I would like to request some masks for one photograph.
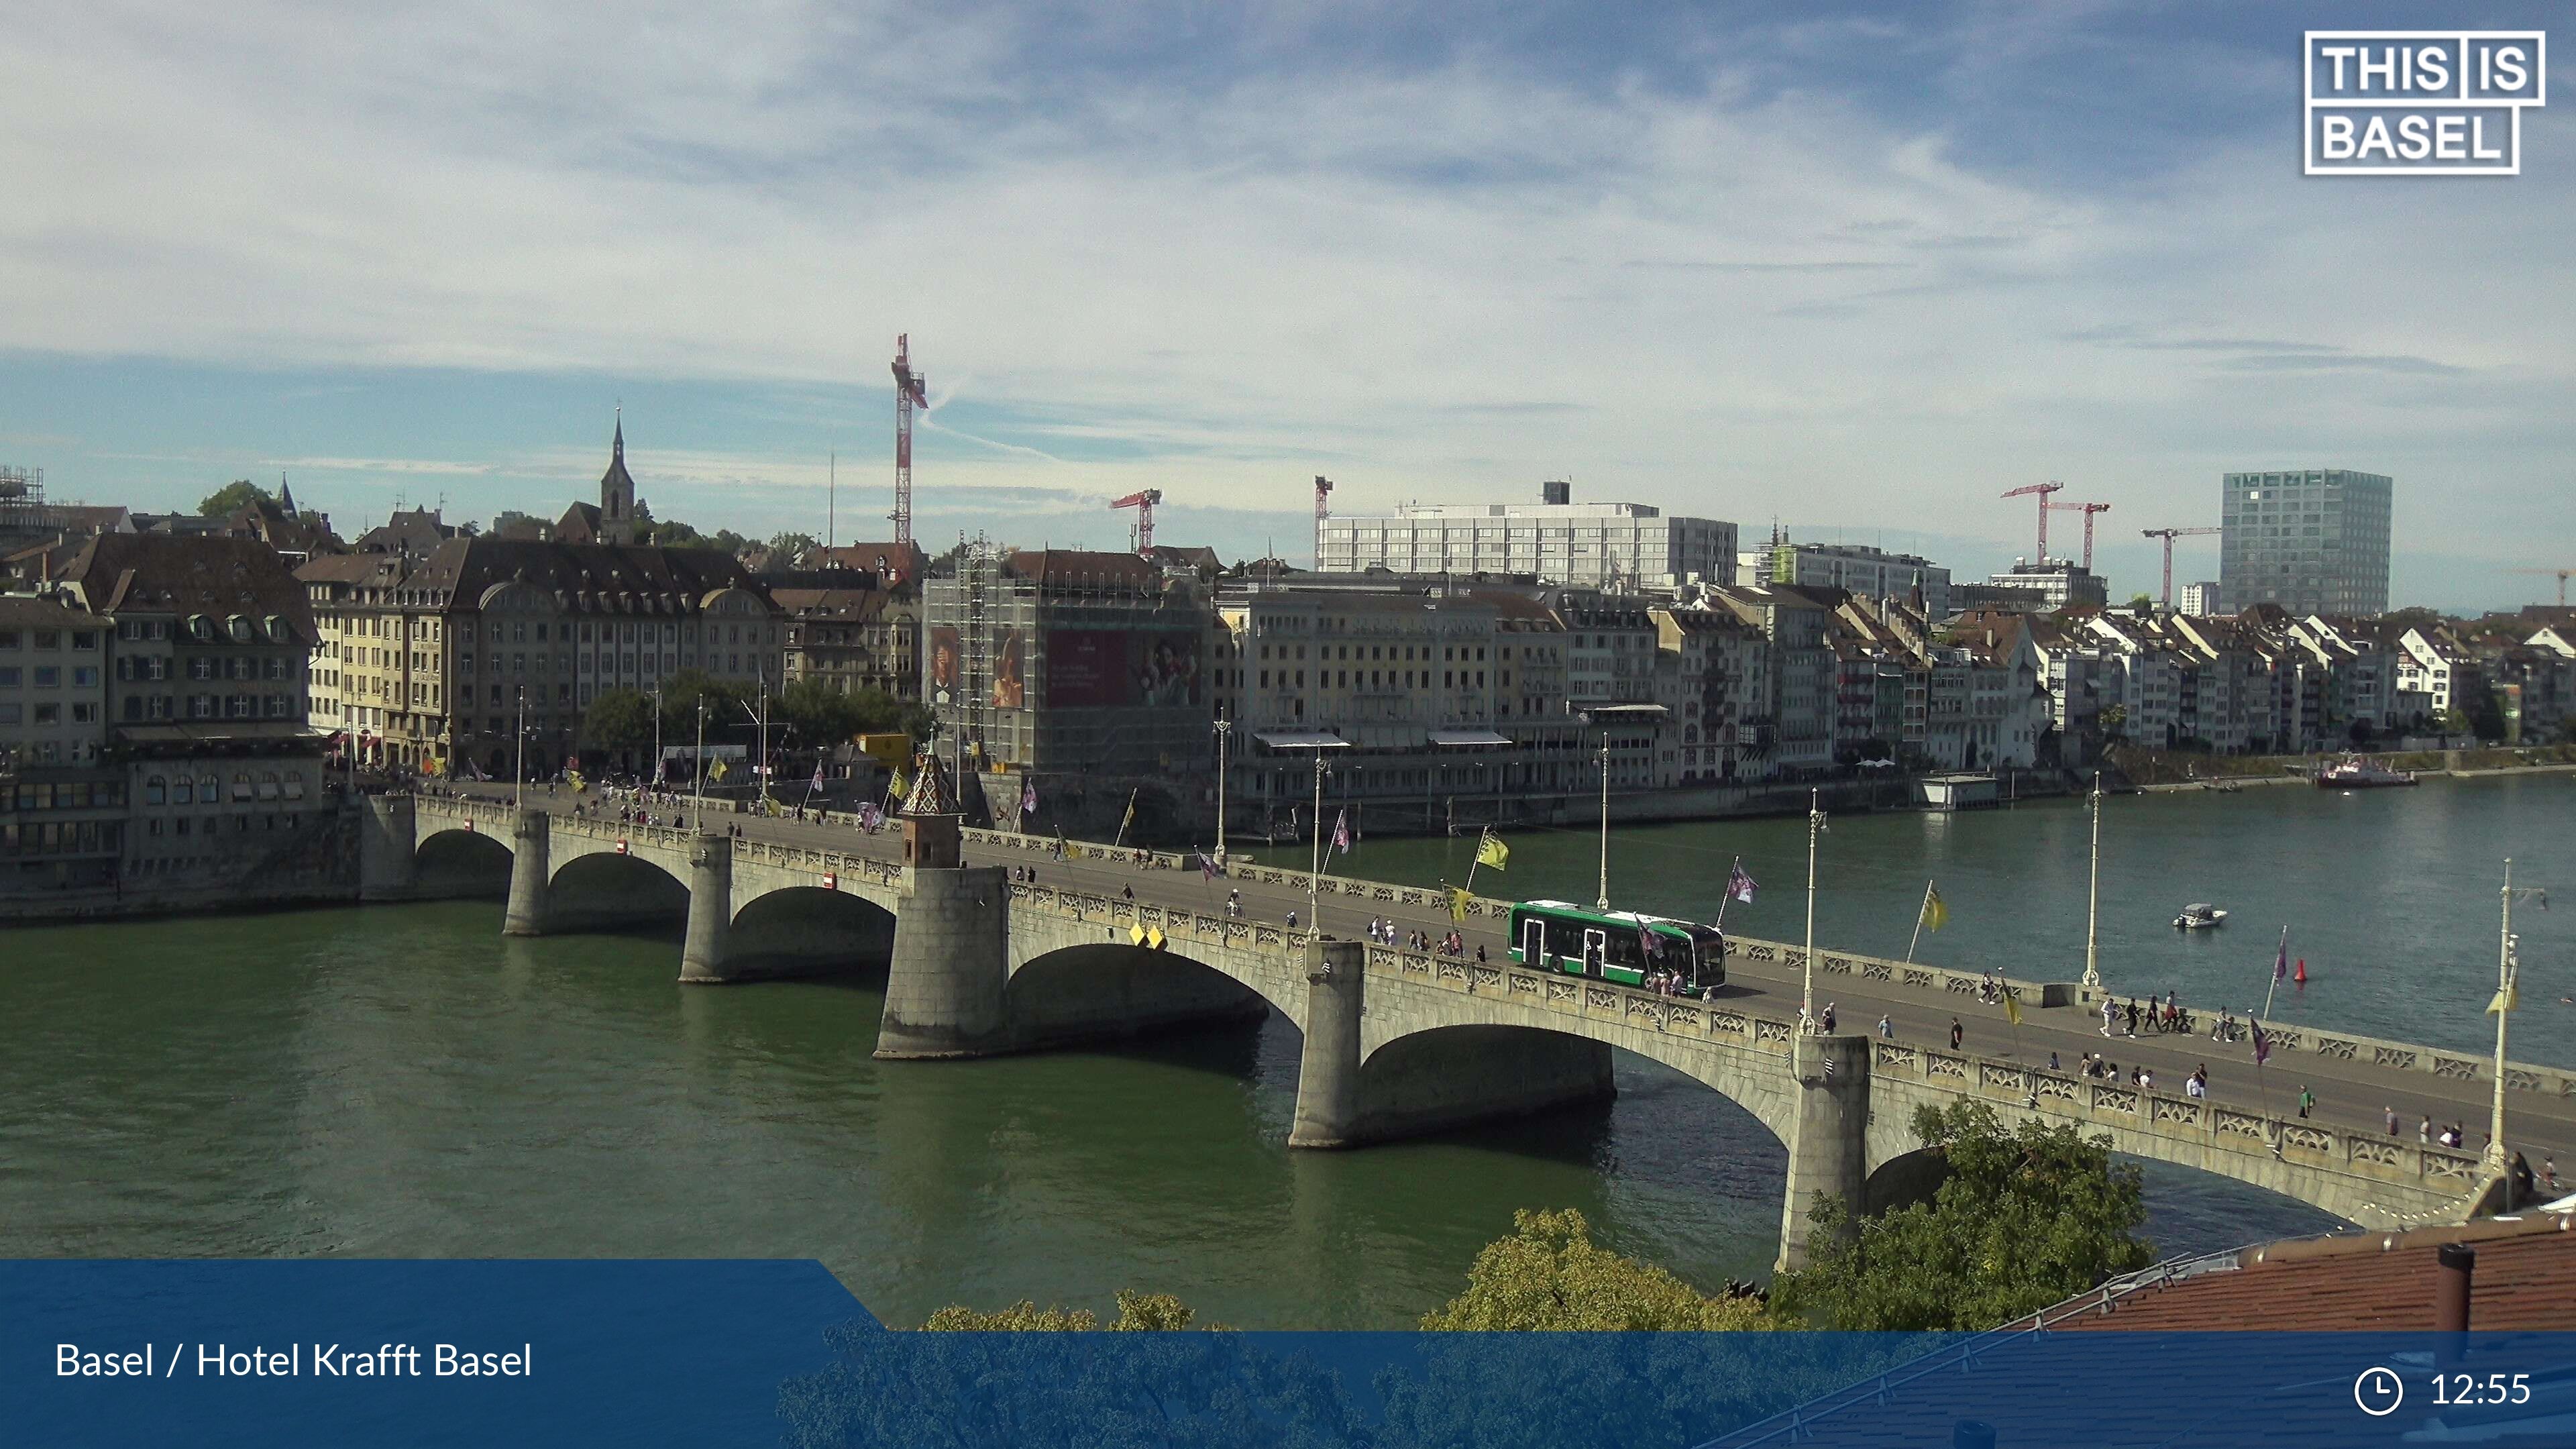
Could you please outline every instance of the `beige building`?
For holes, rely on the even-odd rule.
[[[874,689],[907,701],[920,698],[920,624],[917,589],[772,586],[770,593],[787,620],[784,678],[790,683],[816,679],[842,694]]]
[[[529,773],[550,773],[563,766],[577,745],[581,714],[603,691],[649,691],[684,670],[776,689],[784,676],[784,619],[765,589],[731,556],[715,550],[461,538],[446,541],[424,557],[364,554],[318,559],[299,571],[321,631],[313,691],[316,724],[350,735],[370,762],[438,773],[508,774],[517,760],[521,722]]]

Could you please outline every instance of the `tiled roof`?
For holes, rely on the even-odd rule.
[[[290,622],[302,639],[315,637],[305,590],[274,549],[257,539],[153,534],[105,534],[91,540],[64,570],[62,580],[78,584],[94,611],[111,614],[126,613],[280,616]]]
[[[2470,1325],[2477,1330],[2564,1329],[2576,1324],[2576,1214],[2489,1220],[2464,1227],[2418,1229],[2404,1233],[2347,1235],[2248,1249],[2238,1270],[2203,1273],[2119,1297],[2108,1312],[2082,1314],[2051,1324],[2059,1330],[2132,1331],[2212,1329],[2413,1331],[2432,1329],[2438,1250],[2444,1243],[2465,1242],[2475,1250]]]

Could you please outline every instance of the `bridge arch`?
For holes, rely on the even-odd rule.
[[[726,937],[725,960],[728,974],[767,975],[844,970],[883,976],[890,962],[897,928],[896,916],[884,906],[861,895],[817,885],[782,886],[756,895],[734,911]]]
[[[424,897],[503,897],[507,894],[514,856],[509,844],[488,833],[458,829],[437,830],[420,841],[412,861],[414,892]]]
[[[690,905],[688,885],[661,866],[640,856],[607,850],[578,853],[556,865],[545,893],[545,924],[548,931],[609,931],[659,929],[686,922]]]
[[[1058,947],[1035,955],[1013,970],[1005,986],[1005,1006],[1023,1047],[1034,1048],[1068,1042],[1134,1037],[1186,1025],[1263,1020],[1275,1011],[1294,1025],[1299,1018],[1293,1003],[1272,1000],[1263,990],[1218,967],[1172,950],[1105,940]]]

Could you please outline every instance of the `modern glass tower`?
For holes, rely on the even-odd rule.
[[[2368,616],[2387,610],[2392,481],[2388,476],[2337,469],[2224,473],[2220,607],[2232,614],[2264,601],[2277,604],[2293,615]]]

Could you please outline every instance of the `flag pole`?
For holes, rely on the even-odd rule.
[[[1472,886],[1476,871],[1480,863],[1484,839],[1490,834],[1489,830],[1481,832],[1476,849],[1471,854],[1470,866],[1463,889],[1472,895]]]
[[[1131,797],[1117,833],[1113,840],[1113,848],[1123,848],[1123,834],[1132,818],[1136,799],[1141,790],[1141,786],[1131,788]]]
[[[2275,965],[2267,991],[2262,1019],[2270,1020],[2270,1013],[2279,982],[2286,971],[2286,942],[2287,928],[2286,923],[2282,929]]]
[[[1918,913],[1913,933],[1905,959],[1906,964],[1912,964],[1922,931],[1925,913],[1929,905],[1934,884],[1932,879],[1927,878],[1927,884],[1923,899],[1918,906]]]

